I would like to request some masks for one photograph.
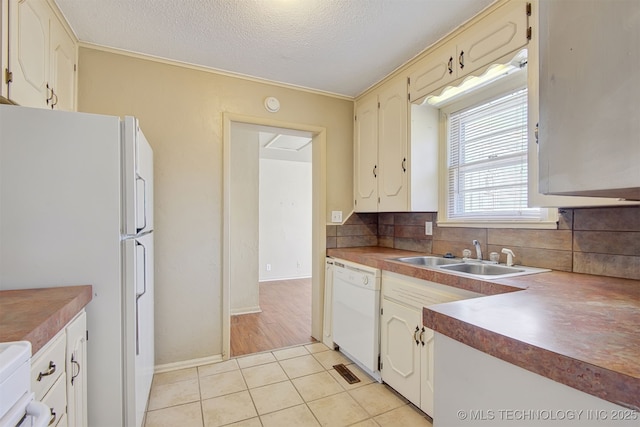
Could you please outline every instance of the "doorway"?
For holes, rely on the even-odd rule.
[[[259,351],[268,350],[263,345],[272,345],[273,349],[291,345],[284,335],[290,335],[293,340],[300,334],[299,324],[303,319],[294,320],[296,313],[275,315],[285,322],[274,326],[274,313],[296,308],[294,304],[273,309],[273,300],[293,299],[292,290],[300,291],[298,297],[302,302],[306,297],[307,319],[307,342],[321,338],[323,283],[325,248],[325,169],[325,130],[321,128],[229,114],[224,114],[224,197],[222,289],[223,357],[237,356],[238,351],[231,350],[231,324],[241,329],[246,346],[243,353],[255,348]],[[278,210],[297,203],[293,195],[280,195],[274,187],[287,169],[305,170],[304,161],[311,182],[306,191],[307,196],[311,195],[306,213],[297,206],[291,206],[293,217],[284,222],[279,219]],[[295,230],[296,218],[307,217],[309,239],[306,244],[309,255],[305,256],[302,249],[289,247],[305,239],[290,238],[287,245],[286,233]],[[261,170],[279,171],[265,181],[267,188],[260,189],[259,183],[263,181]],[[277,332],[269,339],[269,323]],[[260,193],[268,202],[260,208]],[[261,209],[265,211],[271,210],[270,215],[258,215]],[[261,233],[260,229],[275,232],[276,238],[268,233]],[[287,188],[288,193],[301,192],[293,188]],[[304,182],[304,178],[288,178]],[[241,323],[249,326],[243,330]]]

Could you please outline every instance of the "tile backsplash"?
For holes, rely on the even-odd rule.
[[[388,213],[355,213],[342,225],[327,225],[327,248],[367,246],[379,246],[427,253],[442,254],[449,252],[458,257],[462,257],[462,249],[471,249],[475,257],[472,240],[478,240],[482,246],[483,255],[486,260],[490,252],[500,252],[505,247],[514,250],[516,264],[557,270],[640,280],[640,206],[625,207],[559,209],[560,217],[557,230],[534,230],[499,228],[470,228],[436,227],[436,212]],[[425,221],[433,222],[433,235],[425,236]],[[505,255],[501,254],[500,262],[505,262]]]

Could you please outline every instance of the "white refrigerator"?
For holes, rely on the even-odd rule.
[[[153,152],[134,117],[126,118],[0,105],[0,289],[21,289],[89,284],[93,286],[93,299],[86,308],[88,335],[87,347],[88,415],[91,427],[141,426],[149,394],[154,367]]]

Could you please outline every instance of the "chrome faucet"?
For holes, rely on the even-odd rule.
[[[472,242],[475,247],[476,251],[477,259],[478,261],[482,261],[483,257],[482,256],[482,252],[480,244],[478,240],[473,240]]]

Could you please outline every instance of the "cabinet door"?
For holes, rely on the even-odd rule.
[[[540,72],[539,185],[542,193],[590,196],[618,197],[640,200],[640,120],[640,86],[636,80],[640,66],[640,17],[637,0],[617,1],[614,8],[607,2],[592,0],[578,3],[546,1],[540,1]]]
[[[50,65],[50,86],[53,88],[54,94],[51,106],[56,109],[71,111],[75,111],[75,79],[76,49],[74,41],[67,33],[61,23],[52,18],[50,35],[51,35]]]
[[[378,154],[377,150],[378,138],[378,102],[375,94],[359,100],[356,104],[354,151],[354,178],[355,212],[376,212],[378,207],[377,178],[379,172],[377,164]]]
[[[9,98],[20,105],[47,108],[49,95],[49,55],[50,43],[49,24],[51,12],[44,0],[23,0],[11,2],[9,6],[10,21],[9,30],[9,66],[13,76],[9,88]]]
[[[420,61],[418,66],[409,76],[409,87],[410,101],[415,102],[421,98],[439,89],[443,89],[449,83],[456,79],[457,73],[455,65],[456,63],[456,48],[454,43],[448,43],[433,51]]]
[[[378,184],[378,190],[379,202],[378,211],[382,212],[401,211],[406,211],[408,207],[408,196],[407,173],[408,164],[407,155],[408,104],[407,93],[407,85],[404,77],[400,77],[385,85],[378,94],[379,105],[378,122],[378,163],[379,167]]]
[[[457,76],[461,77],[475,71],[484,66],[489,65],[506,55],[523,47],[528,43],[527,32],[528,23],[527,2],[520,0],[512,0],[507,3],[461,33],[457,40],[457,55],[455,59],[457,70]]]
[[[9,46],[8,38],[9,34],[8,27],[8,0],[0,0],[0,70],[1,74],[0,89],[0,95],[8,99],[8,85],[5,76],[5,69],[8,69],[8,56]]]
[[[433,418],[435,418],[434,413],[434,340],[435,334],[433,330],[422,326],[420,336],[421,354],[420,358],[421,364],[421,397],[420,408],[426,413]]]
[[[531,41],[528,46],[528,62],[533,65],[527,67],[528,79],[528,100],[529,108],[528,127],[529,131],[528,156],[528,198],[530,206],[547,207],[560,207],[564,208],[602,206],[629,205],[633,202],[626,202],[611,198],[597,197],[562,196],[541,194],[539,188],[539,168],[539,156],[536,132],[536,127],[539,122],[539,67],[532,64],[539,64],[539,42],[540,31],[535,30],[539,25],[539,7],[534,4],[530,21],[534,28]]]
[[[383,381],[393,388],[415,405],[420,407],[420,383],[421,379],[420,370],[421,347],[416,342],[421,324],[421,311],[402,305],[383,298],[382,305],[383,312],[381,322],[381,359],[382,365],[381,374]]]
[[[79,316],[68,325],[66,329],[67,339],[67,358],[66,362],[67,380],[67,424],[71,427],[88,425],[86,396],[87,392],[87,382],[86,373],[87,369],[86,342],[86,313],[83,311]]]

